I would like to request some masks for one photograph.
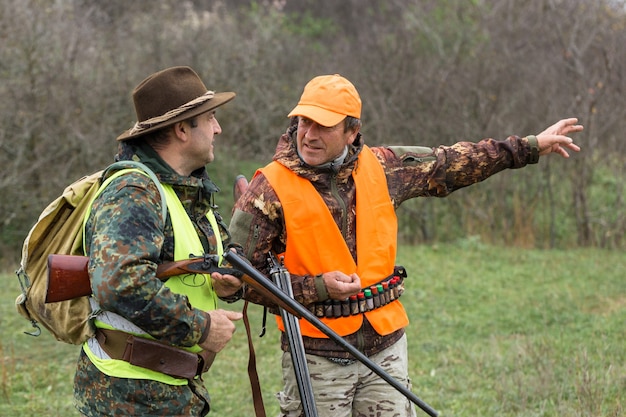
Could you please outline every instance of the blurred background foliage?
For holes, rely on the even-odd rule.
[[[224,132],[217,140],[216,161],[208,169],[223,191],[219,201],[222,213],[228,219],[232,205],[231,184],[239,172],[250,177],[255,168],[270,161],[278,138],[288,125],[287,113],[296,103],[306,82],[315,75],[340,72],[355,84],[363,99],[362,132],[368,145],[402,144],[432,146],[485,138],[536,134],[563,117],[578,117],[586,130],[575,137],[584,150],[567,161],[557,157],[543,158],[537,166],[515,172],[508,171],[444,199],[418,199],[405,203],[399,211],[401,243],[424,243],[473,238],[489,243],[525,247],[582,247],[622,248],[626,247],[625,162],[626,13],[623,0],[258,0],[158,0],[0,0],[0,256],[5,265],[15,266],[24,237],[43,208],[71,182],[110,163],[116,150],[115,137],[136,122],[129,91],[150,73],[176,64],[193,66],[212,91],[237,91],[237,98],[218,112]]]

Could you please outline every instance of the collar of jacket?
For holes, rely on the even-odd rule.
[[[296,141],[297,129],[297,125],[289,127],[286,133],[281,136],[277,145],[273,160],[285,166],[300,176],[313,180],[322,175],[332,174],[336,172],[338,179],[348,178],[352,174],[357,158],[363,147],[363,138],[359,132],[353,144],[348,146],[348,153],[338,170],[331,167],[315,167],[307,164],[298,156]]]

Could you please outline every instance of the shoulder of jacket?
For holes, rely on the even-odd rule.
[[[136,201],[141,200],[140,194],[146,191],[152,201],[157,201],[161,202],[161,216],[164,221],[167,217],[167,206],[165,203],[165,193],[162,185],[156,174],[144,164],[133,161],[121,161],[113,164],[104,170],[102,180],[106,183],[106,187],[101,193],[110,195],[119,192],[125,188],[133,188],[136,192],[131,192],[134,196],[131,200]]]

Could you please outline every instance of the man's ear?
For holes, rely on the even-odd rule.
[[[352,144],[355,140],[360,130],[360,126],[356,126],[350,133],[349,139],[348,140],[348,144]]]
[[[188,130],[188,126],[186,126],[184,122],[178,122],[173,125],[172,128],[174,132],[175,137],[179,139],[179,140],[186,141],[187,137]]]

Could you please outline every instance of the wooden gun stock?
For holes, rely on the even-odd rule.
[[[90,279],[88,269],[89,258],[87,256],[52,254],[48,256],[48,283],[45,302],[50,303],[64,301],[92,294]],[[297,317],[302,317],[292,308],[285,305],[275,295],[249,276],[237,269],[219,267],[219,259],[217,255],[208,255],[203,257],[192,258],[180,261],[168,262],[158,265],[156,275],[160,279],[164,281],[173,276],[184,274],[208,274],[215,272],[233,275],[240,279],[260,293]]]
[[[48,285],[46,294],[45,303],[50,303],[68,300],[90,295],[92,292],[87,268],[89,258],[85,256],[65,255],[52,254],[48,256]]]
[[[58,302],[91,295],[92,291],[88,271],[88,264],[89,260],[88,256],[72,255],[52,254],[48,256],[48,283],[45,302],[48,303]],[[158,266],[157,271],[157,277],[164,280],[172,276],[189,272],[183,265],[189,261],[179,261],[166,263]]]

